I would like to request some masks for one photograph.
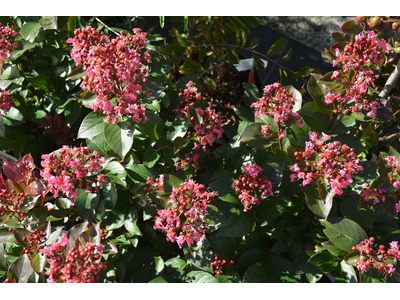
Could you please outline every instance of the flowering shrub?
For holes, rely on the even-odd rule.
[[[165,37],[156,32],[158,27],[169,24],[160,18],[147,29],[130,17],[0,17],[0,44],[0,282],[227,282],[400,282],[398,241],[400,201],[399,90],[400,17],[359,17],[346,23],[332,35],[336,43],[322,53],[322,59],[330,63],[332,70],[324,74],[311,65],[292,71],[289,60],[294,49],[287,49],[286,38],[279,39],[265,51],[251,29],[260,26],[260,19],[252,17],[172,17],[173,26]],[[239,55],[252,55],[255,71],[265,68],[261,58],[269,61],[269,72],[278,72],[281,79],[261,86],[254,84],[259,73],[241,74],[230,67],[240,61]],[[249,78],[249,82],[234,83],[237,74]]]
[[[143,65],[150,62],[150,55],[147,51],[143,51],[146,47],[145,40],[146,34],[141,32],[141,29],[132,29],[135,35],[125,34],[122,30],[120,36],[110,41],[104,34],[97,31],[89,26],[83,30],[79,29],[74,30],[75,38],[71,38],[66,41],[72,43],[74,47],[70,54],[78,64],[83,64],[83,69],[87,75],[83,76],[83,81],[81,87],[85,90],[87,89],[97,95],[95,102],[90,105],[95,112],[98,108],[102,114],[106,114],[107,118],[103,120],[107,123],[112,122],[114,124],[118,123],[118,117],[127,116],[131,117],[135,123],[148,119],[144,116],[145,109],[138,104],[137,93],[142,92],[149,95],[149,91],[142,91],[141,83],[146,81],[147,70]]]
[[[202,219],[203,217],[207,215],[207,204],[211,203],[214,199],[216,193],[206,191],[204,185],[196,183],[192,180],[182,182],[180,187],[172,190],[168,203],[173,205],[173,208],[170,207],[162,210],[158,210],[158,216],[155,217],[155,222],[154,229],[160,229],[166,233],[167,241],[174,242],[176,241],[181,249],[184,242],[188,243],[189,248],[195,241],[200,242],[203,240],[206,226]]]

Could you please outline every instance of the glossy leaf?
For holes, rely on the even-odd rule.
[[[208,273],[203,271],[194,271],[190,272],[183,278],[184,282],[191,283],[218,283],[217,279],[215,277]]]
[[[261,132],[261,126],[265,124],[261,123],[252,123],[245,127],[241,134],[241,136],[240,141],[243,142],[247,143],[250,147],[257,149],[263,149],[267,148],[271,146],[278,141],[277,133],[272,131],[268,132],[268,138],[265,137]]]
[[[332,207],[333,197],[334,195],[329,193],[327,194],[325,199],[321,199],[319,194],[318,193],[318,187],[314,184],[316,183],[310,183],[310,184],[303,186],[302,189],[305,195],[306,203],[310,210],[318,216],[326,220],[328,216]]]
[[[240,237],[250,232],[253,227],[254,223],[254,214],[251,212],[244,212],[238,209],[227,221],[226,225],[221,228],[217,236],[226,237]]]
[[[353,20],[345,22],[341,27],[341,30],[345,33],[350,34],[354,34],[356,35],[360,33],[363,29],[360,25],[356,24],[354,20]]]
[[[24,254],[17,259],[10,265],[9,270],[9,275],[6,277],[10,278],[10,275],[14,278],[18,279],[17,283],[28,283],[29,278],[33,270],[31,266],[30,260],[26,254]]]
[[[238,196],[233,187],[232,186],[234,179],[229,177],[222,177],[210,183],[210,189],[217,192],[217,197],[224,201],[232,203],[238,203]]]
[[[267,56],[273,56],[278,54],[282,52],[286,47],[286,38],[284,37],[282,38],[281,38],[276,42],[271,47],[268,51],[266,55]]]
[[[243,283],[263,283],[274,282],[278,282],[278,279],[273,276],[270,271],[267,264],[262,262],[258,262],[254,264],[253,264],[245,273],[243,277]]]
[[[29,40],[36,34],[37,34],[41,27],[41,25],[37,22],[27,22],[20,28],[21,34],[25,40]]]
[[[133,207],[131,207],[126,210],[125,215],[124,225],[125,227],[128,231],[130,233],[133,235],[137,235],[141,236],[142,234],[137,224],[138,218],[138,214],[139,214],[137,209]]]
[[[122,158],[126,157],[125,156],[131,148],[133,143],[134,137],[133,133],[134,133],[133,121],[129,121],[121,122],[115,125],[113,124],[105,124],[104,129],[104,136],[107,143],[113,150],[115,152]]]
[[[325,133],[329,133],[328,129],[330,125],[331,121],[331,119],[329,115],[324,114],[324,113],[314,102],[310,102],[306,104],[305,104],[298,112],[308,126],[314,131],[318,133],[324,132]]]
[[[311,257],[305,266],[303,270],[305,273],[318,274],[326,274],[332,271],[339,263],[339,259],[335,256],[334,257],[331,253],[323,251],[325,252],[323,252],[317,253]]]
[[[333,107],[332,104],[329,104],[325,103],[325,96],[328,91],[327,90],[322,83],[318,83],[318,81],[322,76],[318,74],[310,74],[312,75],[309,80],[307,87],[307,89],[313,99],[315,103],[321,110],[322,111],[327,114],[332,114]]]
[[[104,119],[105,117],[97,113],[93,112],[89,114],[88,114],[82,122],[78,133],[78,138],[88,138],[92,140],[94,140],[92,139],[100,134],[102,134],[105,126]]]
[[[356,245],[362,241],[368,238],[366,233],[360,225],[349,219],[339,217],[335,217],[328,220],[320,220],[321,224],[326,227],[323,231],[332,243],[337,247],[343,250],[348,252],[352,251],[352,247]]]

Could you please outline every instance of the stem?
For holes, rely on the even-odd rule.
[[[205,47],[217,46],[234,47],[244,50],[245,50],[263,57],[275,64],[281,68],[294,74],[297,73],[290,69],[281,65],[274,60],[263,54],[254,50],[249,49],[245,47],[238,46],[233,44],[228,44],[220,43],[212,45],[210,44],[199,45],[197,46],[191,45],[190,47],[196,48]],[[305,82],[307,82],[307,80],[302,77],[300,78]]]
[[[155,149],[155,151],[158,151],[168,147],[173,146],[173,143],[172,143],[170,144],[169,144],[158,149]]]
[[[331,129],[331,128],[339,115],[339,113],[336,114],[335,113],[332,121],[328,128],[328,133]]]
[[[388,97],[395,84],[396,84],[400,77],[400,61],[399,61],[394,70],[390,75],[385,85],[382,90],[379,94],[378,96],[385,99],[385,101],[382,101],[385,106],[386,106],[387,100]]]
[[[118,36],[120,36],[120,34],[114,30],[112,29],[103,22],[97,17],[95,19],[109,30]]]

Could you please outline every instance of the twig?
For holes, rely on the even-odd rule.
[[[398,132],[393,134],[392,134],[388,136],[379,137],[379,139],[377,139],[381,142],[382,141],[394,140],[400,138],[400,132]]]
[[[384,104],[385,107],[387,103],[387,98],[389,95],[395,84],[396,84],[400,77],[400,61],[399,61],[394,70],[390,75],[385,85],[382,90],[379,94],[378,96],[385,99],[381,102]]]
[[[120,34],[114,30],[112,29],[103,22],[97,17],[95,19],[104,26],[118,36],[120,36]]]

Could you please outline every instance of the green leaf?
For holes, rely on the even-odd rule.
[[[137,235],[142,236],[142,234],[138,226],[137,227],[138,215],[138,211],[135,207],[131,206],[133,207],[129,207],[125,214],[125,218],[124,225],[126,229],[129,233],[133,235]]]
[[[215,252],[219,254],[224,258],[232,257],[234,254],[236,250],[236,242],[235,238],[231,237],[217,237],[217,232],[213,232],[208,235],[208,240],[215,251]]]
[[[340,33],[338,32],[334,32],[331,34],[333,39],[337,42],[346,42],[346,41],[345,37]]]
[[[243,142],[247,143],[250,147],[257,149],[263,149],[267,148],[271,146],[278,141],[277,133],[272,131],[268,132],[268,138],[265,137],[261,132],[261,126],[266,124],[256,122],[258,123],[252,123],[245,127],[243,131],[241,133],[240,141]]]
[[[21,34],[25,40],[30,40],[30,38],[37,34],[41,27],[41,25],[37,22],[28,22],[24,24],[20,29]]]
[[[345,33],[350,34],[354,34],[356,35],[360,33],[363,29],[360,25],[356,24],[354,20],[353,20],[345,22],[341,27],[341,30]]]
[[[25,122],[24,118],[20,111],[16,108],[12,106],[8,111],[6,115],[3,115],[3,120],[5,125],[12,126],[17,126]]]
[[[143,163],[146,167],[151,168],[155,165],[161,156],[158,152],[151,148],[147,148],[144,154],[143,159]]]
[[[121,185],[126,186],[126,176],[127,174],[124,167],[118,162],[116,161],[112,161],[106,166],[105,171],[105,175],[109,176],[114,182]]]
[[[112,230],[120,228],[124,225],[125,221],[125,219],[126,207],[122,206],[118,206],[110,212],[110,213],[105,221],[106,228],[109,230]]]
[[[278,63],[286,62],[290,60],[291,57],[293,52],[292,48],[289,48],[288,52],[282,57],[277,60]]]
[[[217,197],[224,201],[236,204],[236,203],[240,202],[238,200],[238,196],[233,187],[232,186],[234,179],[230,177],[221,177],[214,181],[209,184],[210,189],[217,192]]]
[[[178,137],[179,137],[183,138],[186,134],[187,130],[188,130],[189,122],[187,119],[183,118],[179,118],[175,120],[168,129],[167,136],[168,141],[173,141]]]
[[[334,79],[331,79],[332,76],[334,71],[332,71],[327,73],[323,76],[316,82],[321,83],[334,90],[337,92],[338,92],[342,91],[346,89],[346,87],[344,83],[340,81],[339,82]],[[337,71],[340,73],[343,71]]]
[[[158,174],[157,170],[148,168],[144,165],[140,164],[134,164],[128,167],[128,165],[126,168],[128,171],[129,176],[133,179],[143,183],[147,182],[147,178],[150,177],[154,178],[158,176]]]
[[[254,214],[251,212],[244,212],[238,209],[227,221],[227,224],[221,228],[217,235],[223,237],[241,237],[248,233],[252,230],[254,223]]]
[[[354,136],[350,134],[341,134],[334,137],[330,137],[332,138],[327,141],[330,142],[337,141],[341,142],[342,145],[345,144],[349,147],[354,149],[354,151],[357,155],[365,151],[365,150],[361,143],[359,139]]]
[[[266,163],[268,164],[264,164],[260,167],[263,169],[263,175],[267,177],[268,180],[272,183],[273,189],[274,190],[278,189],[281,184],[283,177],[283,170],[284,166],[283,164],[273,163]]]
[[[249,48],[249,49],[253,49],[257,47],[259,43],[260,39],[260,37],[256,36],[255,36],[250,43]]]
[[[24,40],[22,40],[19,42],[19,46],[15,49],[13,50],[11,54],[12,60],[16,60],[18,58],[23,55],[23,53],[31,49],[35,48],[35,44],[29,42]],[[20,47],[21,45],[22,47],[22,48]]]
[[[95,112],[90,112],[85,118],[82,122],[78,132],[78,138],[88,138],[91,140],[98,135],[103,133],[105,125],[104,120],[105,116]]]
[[[75,244],[79,237],[82,233],[88,230],[88,221],[81,223],[74,226],[70,229],[69,230],[67,234],[67,237],[69,241],[67,245],[66,246],[66,250],[67,254],[70,249],[75,247]]]
[[[339,257],[344,257],[347,253],[347,252],[342,250],[342,249],[337,248],[331,241],[326,241],[328,242],[322,242],[321,245],[327,249],[332,255]]]
[[[245,88],[244,99],[246,106],[250,107],[252,103],[256,102],[259,96],[259,91],[257,87],[253,84],[245,82],[244,81],[243,86],[244,90]]]
[[[328,133],[328,129],[331,122],[330,116],[325,114],[314,102],[310,102],[306,104],[298,111],[298,112],[308,126],[314,131],[315,131],[320,134],[321,132]]]
[[[236,42],[238,46],[243,47],[244,47],[246,40],[246,34],[244,30],[243,29],[239,29],[236,34]]]
[[[290,199],[279,196],[275,196],[273,197],[268,199],[264,201],[262,201],[260,205],[254,207],[255,213],[256,216],[260,223],[261,224],[265,223],[266,222],[270,222],[280,216],[284,210],[287,206]]]
[[[30,261],[26,253],[17,259],[10,265],[7,277],[10,278],[11,275],[14,278],[18,279],[17,282],[20,283],[28,283],[29,278],[31,274],[33,271]]]
[[[267,56],[273,56],[278,54],[282,52],[286,47],[286,38],[284,37],[282,38],[281,38],[271,46],[271,47],[268,51],[266,55]]]
[[[325,96],[327,92],[329,92],[326,87],[322,83],[318,83],[318,81],[322,76],[318,74],[310,74],[312,75],[309,80],[307,87],[307,89],[315,103],[320,109],[322,111],[327,114],[331,115],[333,110],[333,108],[332,104],[325,103]]]
[[[9,242],[16,242],[16,240],[14,236],[13,231],[9,231],[9,229],[7,228],[0,228],[0,244],[6,243]]]
[[[184,181],[177,177],[173,175],[167,174],[164,175],[163,185],[164,191],[167,193],[171,193],[173,190],[173,188],[179,188],[181,183],[185,182]]]
[[[267,263],[258,262],[254,264],[245,272],[245,273],[243,277],[243,283],[264,283],[275,282],[279,282],[278,278],[272,275],[270,271]]]
[[[323,231],[332,243],[337,247],[343,250],[348,252],[352,251],[351,247],[358,244],[362,241],[368,238],[366,233],[360,225],[349,219],[339,217],[335,217],[328,220],[320,220],[321,224],[326,227]]]
[[[39,20],[39,22],[42,27],[46,29],[57,29],[57,16],[54,16],[50,17],[45,17]]]
[[[252,248],[245,251],[245,252],[241,254],[235,265],[237,269],[238,268],[245,267],[249,267],[256,263],[268,263],[269,259],[268,254],[263,250],[259,248]]]
[[[343,261],[347,264],[351,266],[354,266],[356,264],[356,260],[360,261],[360,252],[357,250],[353,250],[355,251],[348,252],[343,259]]]
[[[310,273],[315,275],[318,274],[327,274],[337,267],[336,266],[339,264],[339,260],[337,257],[326,251],[322,252],[317,253],[311,257],[305,266],[303,270],[306,273]]]
[[[115,152],[122,158],[128,153],[132,146],[134,138],[134,127],[133,122],[130,118],[128,121],[120,122],[117,124],[105,124],[104,129],[104,136],[107,143],[111,148]]]
[[[334,194],[332,194],[328,193],[326,199],[321,199],[319,194],[318,193],[318,188],[314,182],[311,183],[302,187],[301,190],[304,192],[307,206],[308,206],[311,211],[320,217],[326,220],[328,216],[332,207],[333,199]]]
[[[263,71],[266,69],[264,62],[260,59],[258,55],[254,53],[252,53],[253,62],[256,69],[256,70]]]
[[[191,271],[193,272],[189,272],[184,278],[183,276],[183,281],[189,283],[218,283],[217,279],[215,277],[208,273],[203,271]]]
[[[78,198],[77,198],[75,203],[78,213],[82,220],[86,220],[93,211],[95,209],[96,209],[100,199],[99,194],[93,193],[88,193],[83,189],[78,189]]]
[[[86,75],[87,75],[86,71],[83,70],[83,65],[78,65],[77,67],[70,72],[67,76],[66,81],[71,80],[76,80],[81,78]]]
[[[31,265],[33,269],[36,273],[40,273],[44,271],[45,266],[47,262],[46,254],[45,256],[44,254],[37,252],[31,259]]]

